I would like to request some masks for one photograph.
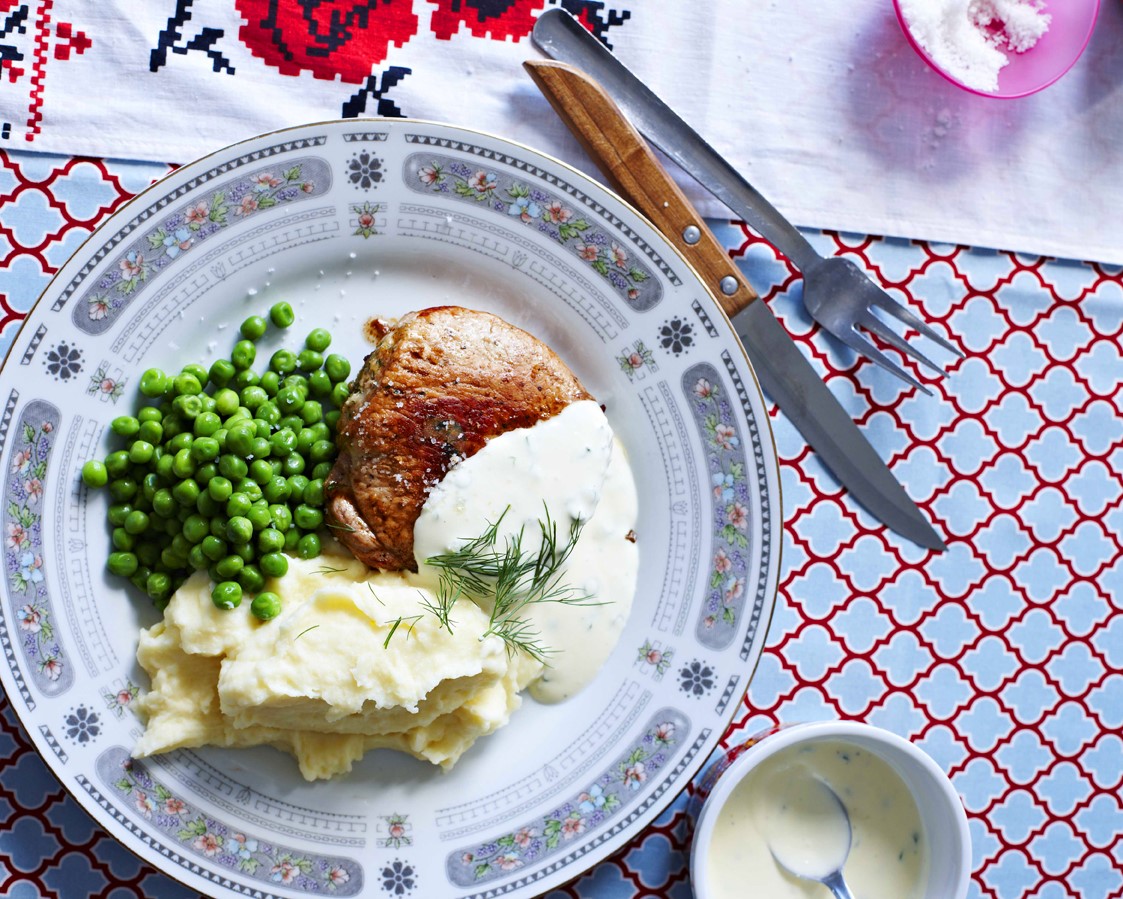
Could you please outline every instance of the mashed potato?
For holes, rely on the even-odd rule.
[[[519,691],[541,673],[541,665],[521,655],[511,657],[499,637],[483,637],[489,618],[472,603],[457,604],[452,634],[422,608],[423,590],[414,576],[371,572],[349,556],[326,555],[312,561],[292,560],[287,576],[269,585],[286,599],[284,611],[270,623],[258,622],[244,605],[226,612],[213,606],[206,572],[197,573],[172,597],[163,620],[141,634],[137,658],[152,679],[152,689],[140,699],[139,711],[148,717],[147,728],[133,752],[137,758],[181,747],[271,745],[294,754],[306,779],[326,778],[347,771],[369,748],[390,747],[449,769],[477,739],[504,725],[520,703]]]
[[[294,754],[308,780],[344,773],[367,749],[390,746],[448,769],[479,738],[503,726],[520,703],[519,691],[530,685],[535,700],[560,702],[583,690],[612,651],[629,615],[638,573],[636,490],[630,467],[599,405],[582,400],[535,426],[504,433],[458,465],[432,491],[414,530],[419,574],[372,572],[340,548],[313,561],[291,560],[288,574],[266,586],[282,598],[283,612],[265,624],[252,617],[248,601],[229,611],[215,608],[206,572],[195,574],[171,599],[162,622],[142,633],[137,657],[153,682],[138,708],[149,720],[134,754],[140,757],[180,747],[272,745]],[[527,550],[538,551],[542,509],[552,510],[563,541],[573,520],[585,523],[562,575],[588,602],[543,602],[526,609],[525,621],[548,654],[548,668],[520,650],[511,655],[501,637],[487,636],[490,615],[467,598],[454,604],[451,634],[424,605],[433,598],[439,572],[424,560],[455,549],[500,521],[504,539],[522,532]]]

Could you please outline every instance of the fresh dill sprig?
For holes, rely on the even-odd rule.
[[[545,602],[588,604],[593,599],[590,595],[562,582],[563,568],[580,536],[585,521],[576,518],[571,522],[565,544],[559,544],[558,526],[546,508],[539,523],[541,540],[536,550],[523,549],[524,528],[505,538],[499,547],[499,527],[509,508],[480,535],[464,543],[456,550],[428,558],[425,562],[441,571],[435,602],[426,602],[425,607],[451,632],[450,610],[462,596],[477,601],[484,609],[490,603],[489,625],[483,636],[495,635],[503,640],[510,654],[521,651],[544,663],[551,650],[541,643],[541,635],[523,616],[529,606]]]
[[[420,615],[409,617],[399,616],[393,623],[384,641],[383,648],[388,648],[390,642],[396,632],[404,622],[408,622],[408,627],[407,638],[413,631],[414,626],[424,616]]]
[[[307,633],[319,627],[319,624],[313,624],[299,633],[294,639],[294,642],[302,637]]]
[[[324,525],[329,528],[349,533],[354,533],[356,529],[353,527],[348,525],[324,521]]]
[[[321,566],[317,571],[318,574],[323,575],[342,572],[347,569],[328,566]]]

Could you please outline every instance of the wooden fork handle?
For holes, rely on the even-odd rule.
[[[570,130],[601,169],[613,188],[649,219],[676,247],[696,271],[727,315],[731,317],[747,307],[757,295],[644,139],[601,86],[583,72],[565,63],[549,60],[532,60],[524,63],[524,67]]]

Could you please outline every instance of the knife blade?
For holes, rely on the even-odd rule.
[[[735,327],[761,384],[858,503],[894,531],[924,547],[943,552],[945,544],[793,342],[732,261],[650,147],[599,83],[575,67],[556,61],[534,60],[523,63],[533,80],[619,193],[636,207],[683,253]]]

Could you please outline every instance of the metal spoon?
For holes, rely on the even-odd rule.
[[[826,824],[827,840],[822,840],[823,828],[779,828],[769,833],[769,848],[776,863],[795,877],[822,883],[838,899],[855,899],[845,881],[842,871],[850,851],[852,832],[848,812],[842,800],[829,785],[816,777],[797,777],[788,778],[781,789],[789,800],[782,808],[797,805],[803,821],[812,819],[819,825]],[[833,855],[824,856],[822,852],[825,841],[829,852],[833,849]]]

